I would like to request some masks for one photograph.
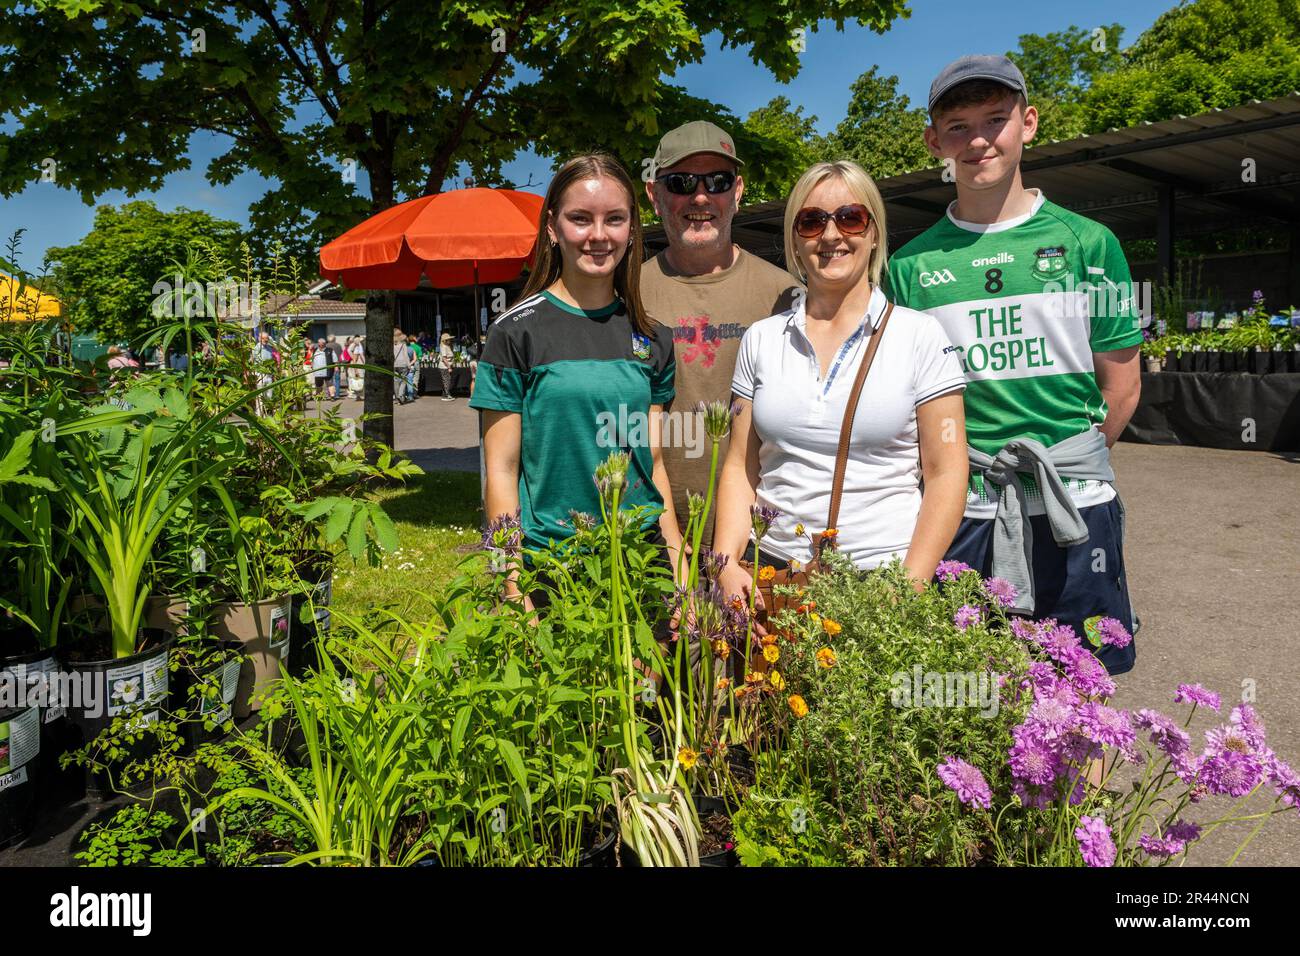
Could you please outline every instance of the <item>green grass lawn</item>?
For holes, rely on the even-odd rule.
[[[426,593],[434,593],[455,576],[458,564],[478,545],[481,515],[479,475],[468,472],[429,472],[402,485],[374,493],[396,525],[400,543],[397,550],[384,555],[382,563],[376,567],[353,563],[345,554],[337,561],[333,581],[333,606],[344,613],[360,615],[371,609],[389,605],[401,614],[421,616],[431,609]]]

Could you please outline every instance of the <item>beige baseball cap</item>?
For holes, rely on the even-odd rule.
[[[660,170],[670,167],[691,155],[702,153],[716,154],[732,160],[739,166],[744,166],[743,161],[737,156],[734,141],[729,134],[711,122],[701,120],[687,123],[668,132],[661,139],[654,155],[654,169]]]

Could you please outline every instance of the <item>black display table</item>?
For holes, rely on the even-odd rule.
[[[1184,445],[1237,450],[1276,451],[1300,451],[1300,373],[1264,374],[1166,371],[1142,374],[1140,403],[1121,439],[1146,444]]]
[[[419,394],[442,394],[442,382],[441,371],[436,368],[421,368],[418,379],[419,387]],[[451,389],[453,395],[469,395],[471,379],[471,369],[464,367],[451,369]]]

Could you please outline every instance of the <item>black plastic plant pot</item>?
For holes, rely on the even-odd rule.
[[[41,732],[39,708],[34,706],[19,707],[0,707],[0,848],[5,848],[22,840],[30,831],[35,822],[39,779]]]
[[[78,772],[62,771],[59,765],[59,757],[70,748],[71,730],[62,698],[64,686],[55,650],[50,647],[0,657],[0,706],[33,706],[39,710],[40,740],[39,765],[36,769],[40,784],[37,799],[38,810],[43,813],[58,803],[77,798]],[[25,643],[35,647],[35,638],[30,636]]]
[[[291,674],[299,677],[318,662],[319,647],[323,646],[329,635],[331,619],[333,556],[325,552],[312,552],[297,565],[299,575],[312,589],[309,593],[295,594],[292,599],[290,649],[288,667]]]
[[[724,800],[717,797],[705,795],[693,795],[693,800],[698,817],[701,821],[713,814],[719,814],[730,819],[731,811]],[[731,846],[717,852],[700,856],[700,867],[737,867],[739,863],[733,842]]]
[[[586,848],[580,853],[577,865],[581,868],[613,868],[617,866],[617,856],[615,849],[619,834],[619,828],[617,815],[612,807],[608,807],[600,817],[601,827],[592,846]]]
[[[195,663],[183,659],[172,677],[170,708],[174,713],[184,709],[190,717],[181,727],[181,734],[189,754],[205,743],[218,741],[227,735],[220,727],[231,719],[243,662],[241,642],[227,640],[208,647],[208,651]],[[209,719],[214,723],[213,730],[206,729],[205,724]]]
[[[68,718],[72,725],[74,750],[93,741],[120,716],[132,718],[144,726],[159,720],[161,709],[170,703],[170,678],[169,657],[176,635],[160,629],[142,628],[140,645],[145,649],[127,657],[87,660],[61,646],[60,652],[65,668],[74,678],[70,683],[74,693],[67,703]],[[146,733],[128,748],[127,754],[114,763],[110,770],[116,770],[132,761],[146,758],[157,751],[157,740]],[[85,770],[86,793],[94,798],[105,798],[115,793],[110,772]]]

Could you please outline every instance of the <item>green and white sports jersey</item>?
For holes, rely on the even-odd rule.
[[[954,218],[952,205],[941,220],[890,257],[888,280],[892,301],[937,317],[961,356],[967,379],[965,405],[968,442],[983,453],[995,454],[1014,438],[1031,438],[1049,446],[1101,424],[1108,411],[1095,377],[1093,354],[1135,346],[1142,341],[1130,272],[1118,241],[1107,227],[1047,201],[1040,192],[1030,214],[994,224],[967,223]],[[1076,506],[1099,505],[1115,497],[1109,482],[1065,480]],[[997,507],[996,489],[973,474],[966,516],[992,517]],[[1031,513],[1041,513],[1042,504],[1031,479],[1023,480]]]

